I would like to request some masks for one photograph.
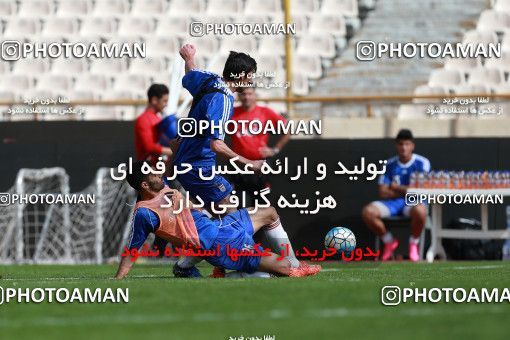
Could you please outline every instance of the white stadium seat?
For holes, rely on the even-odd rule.
[[[481,60],[478,58],[447,58],[445,62],[445,64],[444,68],[450,70],[457,70],[464,73],[468,73],[471,70],[475,68],[481,67]]]
[[[497,11],[500,12],[510,12],[510,1],[508,0],[497,0],[493,8]]]
[[[74,90],[88,90],[92,89],[97,90],[104,90],[108,88],[110,84],[106,76],[102,75],[92,74],[85,74],[79,76],[76,80],[74,87]]]
[[[504,76],[502,72],[498,69],[486,68],[478,68],[473,70],[469,72],[468,84],[475,85],[496,86],[504,82]]]
[[[47,89],[51,89],[57,91],[62,91],[63,93],[69,90],[73,87],[73,81],[69,73],[68,75],[58,74],[47,74],[42,76],[37,79],[37,88],[41,90]]]
[[[295,54],[293,58],[293,72],[305,75],[311,79],[319,79],[322,75],[322,66],[320,57],[317,55],[307,55]]]
[[[496,33],[492,31],[488,31],[470,30],[465,33],[462,42],[463,44],[476,43],[480,43],[484,44],[493,43],[495,44],[498,43],[498,37]]]
[[[308,15],[304,14],[292,14],[290,22],[295,25],[294,26],[297,34],[298,33],[304,33],[308,32]],[[272,16],[272,23],[279,24],[285,24],[285,20],[284,15],[283,13],[278,13]]]
[[[27,18],[11,17],[8,22],[5,30],[3,36],[4,37],[8,36],[13,37],[28,36],[35,35],[40,33],[42,29],[41,23],[39,19],[31,18]]]
[[[332,35],[326,33],[320,34],[314,33],[316,34],[311,34],[300,36],[299,39],[297,51],[297,54],[304,55],[318,55],[324,58],[334,58],[336,55],[336,50],[335,41]]]
[[[166,10],[167,10],[168,2],[164,0],[133,0],[131,11],[133,15],[141,16],[152,15],[163,15]]]
[[[359,14],[357,0],[323,0],[321,8],[321,12],[324,14],[338,14],[343,15],[349,17],[358,17]]]
[[[503,32],[507,31],[510,27],[510,15],[505,12],[500,12],[493,10],[484,10],[481,14],[477,24],[477,30],[482,31],[492,31]]]
[[[70,17],[66,18],[54,17],[50,17],[45,20],[43,29],[41,33],[45,36],[68,35],[77,34],[79,30],[79,23],[77,18],[72,18]]]
[[[501,57],[499,58],[487,58],[485,61],[485,67],[498,69],[503,72],[510,73],[510,51],[503,51]]]
[[[422,118],[426,116],[427,116],[427,107],[430,105],[420,104],[403,104],[398,107],[397,115],[398,119],[407,119]]]
[[[247,15],[261,13],[265,13],[270,15],[274,15],[283,12],[282,6],[282,2],[279,0],[247,0],[245,6],[245,14]]]
[[[440,87],[429,87],[431,86],[424,84],[426,85],[421,85],[415,88],[414,93],[414,95],[435,95],[439,96],[447,94],[447,92],[444,88]],[[438,99],[420,98],[415,98],[414,100],[413,98],[413,103],[432,103],[439,102],[442,100]]]
[[[223,54],[227,54],[231,51],[242,51],[245,53],[252,54],[256,53],[257,49],[257,44],[256,40],[254,36],[225,36],[221,41],[221,46],[219,52]]]
[[[206,12],[210,15],[236,15],[243,12],[243,4],[241,0],[209,0],[207,6]]]
[[[121,16],[127,14],[129,11],[129,2],[124,0],[96,0],[93,12],[93,16]]]
[[[32,0],[28,1],[21,1],[19,9],[17,15],[20,17],[36,17],[38,18],[43,17],[47,17],[53,15],[55,10],[54,6],[54,2],[50,0]]]
[[[290,4],[292,11],[293,14],[310,14],[316,12],[318,12],[320,8],[320,4],[318,0],[290,0]]]
[[[116,58],[103,58],[99,59],[94,59],[91,64],[90,71],[93,74],[97,74],[114,75],[125,72],[127,69],[127,64],[126,59]]]
[[[189,36],[189,34],[191,19],[187,17],[163,17],[165,16],[159,18],[156,30],[156,35],[161,36]]]
[[[15,0],[5,0],[0,2],[0,17],[7,17],[13,15],[15,15],[16,11],[17,11],[16,2]]]
[[[285,78],[283,64],[283,58],[279,56],[273,55],[254,55],[254,57],[257,62],[257,71],[262,73],[266,72],[270,72],[275,73],[274,81],[280,81]]]
[[[456,86],[461,85],[465,83],[465,79],[462,73],[456,70],[437,69],[437,70],[432,71],[429,77],[428,85],[432,87],[441,87],[447,89]]]
[[[502,37],[501,46],[502,50],[508,52],[510,52],[510,32],[508,32]]]
[[[124,35],[148,35],[155,31],[155,20],[151,18],[139,17],[124,17],[120,22],[117,34]]]
[[[259,14],[245,14],[247,15],[242,15],[236,16],[236,20],[237,22],[248,23],[269,23],[273,20],[271,16],[269,15]]]
[[[29,59],[22,58],[14,63],[12,72],[16,74],[23,74],[30,75],[34,74],[35,75],[42,74],[49,71],[50,67],[49,61],[47,58]]]
[[[12,91],[16,92],[19,90],[23,91],[32,88],[34,84],[34,80],[31,76],[16,74],[7,74],[0,77],[0,89]]]
[[[165,72],[167,67],[164,57],[156,57],[154,58],[140,58],[132,59],[130,63],[129,72],[135,74],[141,74],[146,73],[144,74],[158,73]]]
[[[208,63],[207,71],[215,73],[221,75],[223,71],[226,59],[227,59],[228,55],[229,54],[217,54],[219,55],[215,56],[214,61],[212,64]]]
[[[114,82],[113,89],[117,91],[131,90],[135,92],[140,92],[138,91],[146,92],[151,83],[151,77],[144,74],[124,74],[119,75],[115,77]]]
[[[83,17],[88,15],[92,12],[93,8],[93,4],[91,0],[59,0],[56,14],[61,17],[65,16],[66,17],[70,16],[71,17]]]
[[[68,75],[71,74],[80,74],[84,73],[88,71],[88,65],[87,61],[83,58],[58,58],[53,61],[51,68],[51,73],[56,74]]]
[[[183,44],[189,43],[194,45],[200,55],[207,57],[213,56],[213,55],[217,54],[219,47],[219,41],[214,38],[207,36],[206,37],[196,38],[189,38],[183,41]]]
[[[179,41],[177,37],[167,36],[153,36],[147,38],[146,43],[146,51],[148,57],[158,57],[165,56],[167,57],[175,55],[178,51],[180,47]]]
[[[492,92],[491,91],[487,86],[483,85],[460,85],[462,86],[454,87],[453,90],[454,94],[460,95],[467,94],[489,94]]]
[[[341,37],[345,37],[347,32],[346,23],[344,17],[339,15],[311,15],[310,20],[309,29],[310,33],[321,32],[327,32],[335,36]]]
[[[285,41],[284,37],[280,36],[265,36],[260,39],[259,44],[258,53],[262,55],[274,55],[281,56],[285,55]],[[295,39],[291,39],[291,45],[294,49],[296,44]]]
[[[111,17],[87,17],[82,24],[80,32],[83,35],[110,36],[116,32],[117,27],[115,19]]]
[[[205,12],[205,8],[206,2],[201,0],[172,0],[169,5],[168,14],[172,16],[181,16],[185,13],[196,13]]]
[[[294,73],[292,78],[292,90],[293,94],[300,96],[304,96],[309,94],[309,87],[308,78],[303,74],[298,73]]]

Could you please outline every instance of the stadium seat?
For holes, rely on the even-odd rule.
[[[129,68],[129,72],[135,74],[147,74],[165,72],[167,66],[164,57],[156,57],[154,58],[144,58],[142,59],[138,58],[131,60],[130,66]]]
[[[55,10],[54,6],[54,2],[50,0],[32,0],[28,1],[21,1],[17,16],[22,17],[41,18],[48,17],[54,14]]]
[[[118,30],[118,35],[148,35],[152,33],[155,29],[155,21],[153,18],[139,17],[134,17],[128,16],[130,17],[124,17],[120,22]]]
[[[497,0],[493,8],[497,11],[500,12],[510,12],[510,1],[508,0]]]
[[[259,44],[258,53],[261,55],[268,55],[285,56],[285,41],[284,37],[280,36],[264,36],[259,40]],[[296,43],[295,39],[291,39],[291,47],[295,49]]]
[[[290,6],[293,14],[309,14],[318,12],[320,8],[320,4],[318,0],[291,0],[290,2]]]
[[[14,0],[5,0],[0,2],[0,18],[3,17],[7,17],[13,15],[17,12],[16,1]]]
[[[33,78],[29,76],[25,75],[17,74],[7,74],[0,77],[0,89],[16,92],[20,90],[23,91],[32,88],[35,82]]]
[[[506,52],[510,52],[510,32],[507,33],[502,36],[501,47],[502,51]]]
[[[462,42],[463,44],[476,43],[480,43],[484,44],[493,43],[495,44],[498,43],[498,37],[496,33],[492,31],[488,31],[470,30],[465,33]]]
[[[296,33],[302,33],[304,34],[308,32],[309,23],[308,22],[308,15],[304,14],[292,14],[290,23],[294,25]],[[270,22],[277,24],[284,24],[285,22],[284,14],[282,13],[277,13],[272,16],[272,21]]]
[[[47,58],[29,59],[22,58],[15,62],[13,66],[12,72],[16,74],[21,74],[32,75],[30,74],[38,75],[49,71],[50,67],[49,61]]]
[[[489,31],[506,32],[510,27],[510,15],[505,12],[500,12],[493,10],[484,10],[481,14],[477,24],[477,30],[482,31]]]
[[[98,74],[113,75],[124,73],[127,69],[127,63],[126,59],[118,58],[102,58],[100,59],[96,59],[92,60],[90,69],[90,73],[94,74]]]
[[[93,16],[123,16],[129,12],[129,2],[124,0],[96,0],[95,5],[93,11]]]
[[[477,68],[482,66],[479,58],[448,58],[445,62],[444,68],[448,70],[456,70],[461,72],[466,73],[470,72],[472,69]]]
[[[468,85],[472,85],[497,86],[504,82],[504,75],[500,70],[491,68],[478,68],[470,71],[468,79]]]
[[[128,74],[124,73],[120,74],[114,78],[114,84],[113,89],[117,91],[122,91],[126,89],[129,89],[135,92],[146,92],[151,83],[151,77],[144,74]]]
[[[210,59],[208,63],[207,71],[208,71],[221,75],[225,64],[225,62],[228,56],[228,54],[217,54],[215,57]],[[211,62],[212,59],[212,64]]]
[[[428,85],[431,87],[441,87],[448,90],[452,87],[464,84],[465,83],[465,79],[462,73],[456,70],[437,69],[437,70],[432,71],[429,77]]]
[[[472,85],[466,84],[468,85],[463,85],[456,87],[453,88],[453,93],[457,95],[470,94],[490,94],[491,92],[490,88],[484,85]]]
[[[245,6],[245,14],[247,15],[260,13],[264,13],[272,16],[281,13],[283,10],[281,1],[277,0],[247,0]]]
[[[164,15],[164,14],[168,7],[168,2],[164,0],[133,0],[131,11],[132,14],[138,16],[145,16],[152,15],[156,16],[160,15]]]
[[[78,33],[79,27],[79,23],[77,18],[73,18],[69,17],[69,18],[50,17],[45,20],[44,25],[42,32],[44,36],[72,35]]]
[[[302,55],[318,55],[321,57],[330,59],[336,57],[336,48],[335,41],[332,35],[327,33],[320,34],[317,33],[313,34],[309,34],[300,36],[299,39],[297,51],[297,54]]]
[[[439,96],[448,94],[447,93],[447,92],[444,88],[440,87],[429,87],[431,86],[424,84],[426,85],[421,85],[415,88],[414,93],[414,95],[435,95]],[[441,102],[441,99],[418,98],[415,98],[414,100],[413,98],[413,103],[437,103]]]
[[[422,118],[426,116],[427,116],[426,110],[429,105],[421,104],[414,105],[412,104],[403,104],[399,106],[397,114],[398,119],[407,119]]]
[[[344,16],[349,17],[357,18],[359,14],[358,9],[358,5],[357,0],[323,0],[321,8],[321,12],[324,14],[339,14]]]
[[[322,75],[322,65],[320,57],[317,55],[308,55],[296,54],[293,58],[293,64],[294,72],[305,75],[311,79],[319,79]]]
[[[304,74],[298,73],[294,73],[292,79],[292,90],[293,94],[299,96],[303,96],[308,95],[309,92],[309,88],[308,79]]]
[[[337,15],[311,15],[310,20],[309,29],[310,33],[314,33],[327,32],[337,37],[345,37],[347,32],[345,20],[343,16]]]
[[[31,18],[27,18],[11,17],[8,21],[4,32],[3,37],[25,37],[35,35],[40,33],[42,29],[41,23],[39,19]]]
[[[241,0],[209,0],[207,6],[206,12],[210,15],[236,15],[243,12],[243,4]]]
[[[148,57],[153,57],[172,56],[179,52],[178,51],[180,47],[179,41],[177,37],[169,36],[153,36],[147,38],[146,43],[146,49]]]
[[[74,74],[81,74],[88,71],[88,65],[87,61],[83,58],[58,58],[53,61],[51,68],[51,73],[56,74],[61,74],[65,75]]]
[[[486,58],[484,66],[488,68],[493,68],[498,69],[503,72],[510,73],[510,51],[502,51],[502,53],[501,58]]]
[[[83,22],[80,32],[83,35],[91,35],[107,37],[111,36],[115,32],[117,28],[116,22],[114,18],[110,17],[86,17]]]
[[[3,62],[1,63],[0,64],[0,74],[6,74],[11,72],[11,68],[9,63]]]
[[[156,35],[161,36],[184,36],[188,37],[190,28],[191,19],[187,17],[169,17],[162,16],[158,20],[156,31]]]
[[[257,44],[256,40],[254,36],[225,36],[221,41],[221,46],[219,52],[223,54],[227,54],[231,51],[242,51],[249,54],[254,54],[257,50]]]
[[[237,22],[248,23],[269,23],[273,20],[271,16],[262,14],[258,15],[259,14],[249,14],[245,15],[241,15],[235,17]]]
[[[283,61],[282,57],[277,56],[273,55],[253,55],[253,56],[257,62],[257,70],[260,72],[275,72],[277,80],[281,80],[284,79],[283,73],[284,75]]]
[[[199,38],[188,38],[183,41],[183,44],[188,43],[192,44],[196,47],[197,53],[204,57],[208,57],[218,53],[219,47],[219,42],[215,38],[207,37],[201,37]]]
[[[93,8],[93,4],[91,0],[59,0],[56,14],[61,17],[65,16],[78,17],[84,17],[88,15],[92,12]]]
[[[73,86],[73,81],[69,74],[66,75],[62,74],[45,74],[37,79],[37,89],[42,90],[52,89],[54,91],[59,91],[64,93],[70,90]]]
[[[93,89],[98,91],[107,89],[109,87],[110,83],[106,76],[102,75],[94,74],[85,74],[79,76],[76,80],[74,87],[74,90],[79,91],[88,90]]]
[[[168,14],[172,16],[180,16],[184,13],[198,13],[205,12],[205,8],[206,2],[201,0],[171,0],[168,10]]]

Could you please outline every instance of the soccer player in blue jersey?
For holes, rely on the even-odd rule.
[[[135,209],[131,234],[128,246],[129,250],[138,249],[143,245],[150,233],[155,233],[177,246],[191,246],[205,250],[221,251],[204,258],[212,265],[228,269],[249,273],[257,271],[283,276],[299,277],[317,274],[321,269],[321,265],[310,265],[300,262],[298,267],[293,267],[288,257],[280,259],[276,253],[269,253],[269,256],[252,255],[248,256],[244,255],[235,260],[227,253],[227,248],[235,249],[239,252],[243,250],[250,250],[257,246],[253,239],[253,234],[261,229],[270,228],[280,219],[274,208],[262,208],[251,214],[244,208],[228,214],[220,220],[211,219],[200,210],[191,207],[191,211],[186,208],[180,213],[176,213],[173,209],[183,197],[177,190],[170,189],[165,183],[161,174],[143,174],[141,170],[144,162],[138,161],[133,164],[132,172],[127,175],[127,182],[138,192],[139,196]],[[122,258],[116,275],[116,279],[122,279],[128,274],[136,258],[130,255]],[[167,207],[169,197],[176,200],[172,207]]]
[[[233,113],[234,92],[240,92],[247,87],[251,86],[252,75],[257,69],[256,61],[247,54],[232,51],[226,60],[222,76],[197,69],[194,60],[196,49],[192,44],[186,44],[180,50],[180,54],[185,62],[185,75],[182,80],[183,87],[187,89],[194,98],[188,116],[196,121],[207,121],[210,126],[221,126],[230,119]],[[206,132],[188,136],[181,136],[178,140],[178,146],[173,159],[174,166],[181,171],[183,162],[192,165],[192,170],[178,175],[177,179],[184,189],[189,192],[191,197],[199,196],[205,204],[220,204],[229,202],[232,186],[223,176],[216,174],[212,176],[212,170],[216,163],[216,154],[228,160],[238,156],[238,165],[251,164],[254,171],[259,171],[264,161],[260,160],[251,160],[239,155],[230,149],[224,141],[225,135],[222,129],[210,129]],[[288,235],[279,221],[272,229],[264,229],[265,235],[273,247],[287,245],[291,248]],[[199,271],[193,266],[199,259],[189,258],[181,258],[174,267],[174,274],[181,277],[200,276]],[[299,263],[293,254],[292,263],[293,267],[297,267]],[[200,170],[205,177],[212,177],[205,180],[198,175]],[[226,212],[232,212],[236,209],[231,209]]]
[[[381,261],[388,261],[392,256],[399,243],[386,228],[382,218],[393,216],[409,216],[411,219],[411,234],[409,244],[409,259],[414,262],[419,261],[419,257],[418,244],[421,233],[425,225],[427,213],[427,209],[425,205],[421,203],[415,206],[407,206],[404,198],[410,182],[410,177],[413,172],[430,172],[430,163],[428,159],[422,156],[413,153],[415,146],[412,133],[409,129],[403,129],[398,132],[396,139],[396,144],[397,156],[389,159],[386,165],[386,172],[379,178],[379,195],[382,200],[375,201],[364,207],[362,211],[362,219],[373,232],[380,237],[384,245]]]

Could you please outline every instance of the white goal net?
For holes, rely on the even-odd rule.
[[[106,168],[99,169],[93,182],[85,189],[77,193],[69,193],[69,178],[63,168],[46,168],[42,169],[21,169],[18,173],[15,185],[5,193],[10,195],[8,205],[4,200],[0,206],[0,262],[5,263],[102,263],[112,258],[117,258],[128,236],[131,216],[136,196],[134,192],[125,181],[114,181],[110,176],[110,169]],[[91,202],[50,203],[46,201],[31,202],[19,198],[40,195],[91,197]]]

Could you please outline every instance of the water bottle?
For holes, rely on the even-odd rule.
[[[510,260],[510,239],[508,239],[504,242],[502,250],[502,259],[505,260]],[[507,231],[510,231],[510,205],[506,207],[506,217]]]

